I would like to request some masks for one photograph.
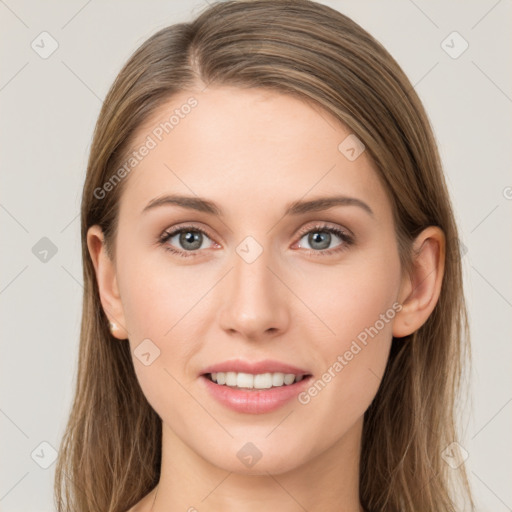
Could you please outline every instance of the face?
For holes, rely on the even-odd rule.
[[[225,87],[177,94],[138,130],[134,147],[153,146],[129,174],[121,200],[116,245],[115,278],[120,300],[116,315],[128,332],[136,374],[145,395],[162,420],[166,432],[204,460],[225,470],[258,474],[283,472],[307,463],[328,449],[337,449],[362,423],[362,416],[376,394],[388,357],[402,276],[390,201],[365,150],[359,156],[349,131],[328,114],[293,97],[263,90]],[[274,374],[287,373],[307,375],[296,383],[259,391],[212,383],[206,375],[215,366],[251,375],[271,373],[271,377],[258,377],[260,385],[280,380]],[[146,207],[166,194],[214,202],[217,213],[168,202]],[[336,197],[345,199],[312,209],[297,204]],[[181,107],[179,120],[167,134],[161,127]],[[261,458],[253,468],[241,459],[259,453]],[[262,366],[221,366],[230,361],[242,364],[263,362]],[[181,108],[191,96],[197,103],[193,108]],[[236,383],[242,385],[246,376],[235,375]]]

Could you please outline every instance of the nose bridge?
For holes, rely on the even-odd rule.
[[[271,282],[275,278],[269,268],[272,264],[270,256],[270,251],[261,249],[261,251],[250,242],[243,242],[236,250],[237,254],[234,259],[233,280],[234,292],[238,297],[239,301],[248,298],[262,298],[268,295],[267,300],[272,293]]]
[[[263,335],[269,330],[280,331],[285,328],[287,319],[285,289],[276,277],[270,249],[265,248],[252,237],[247,237],[236,247],[232,262],[233,267],[228,279],[228,284],[222,293],[221,323],[224,329],[237,331],[247,337],[257,337]]]

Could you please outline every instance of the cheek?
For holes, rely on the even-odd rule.
[[[190,277],[180,269],[158,264],[146,255],[131,251],[130,257],[119,262],[119,289],[121,297],[125,323],[129,333],[129,341],[136,374],[143,390],[151,404],[152,397],[167,392],[164,387],[168,388],[177,367],[181,372],[185,371],[191,355],[198,350],[198,340],[203,338],[197,330],[202,325],[196,320],[201,308],[196,306],[204,294],[204,283]]]
[[[125,320],[131,339],[135,342],[144,338],[153,338],[163,344],[172,338],[174,333],[179,330],[183,321],[188,323],[190,318],[195,316],[195,308],[205,293],[204,284],[193,270],[186,271],[182,268],[169,262],[164,258],[142,253],[138,255],[132,252],[129,259],[119,264],[119,274],[122,278],[120,285],[120,292]]]
[[[398,255],[381,256],[376,254],[375,257],[356,258],[349,264],[333,267],[317,273],[308,283],[298,281],[295,285],[311,309],[326,326],[323,342],[337,350],[342,348],[353,339],[377,322],[377,329],[387,336],[392,330],[392,320],[395,312],[393,308],[400,284],[400,267]],[[381,320],[381,315],[385,315],[383,324]]]
[[[120,287],[126,325],[130,334],[129,340],[135,372],[144,395],[155,411],[163,417],[170,410],[171,396],[173,409],[182,409],[187,407],[187,402],[190,398],[184,391],[183,386],[188,387],[190,374],[188,370],[191,358],[200,348],[200,340],[205,338],[200,331],[202,324],[197,321],[202,309],[198,303],[204,292],[204,283],[192,281],[179,269],[167,269],[157,266],[148,258],[142,258],[138,261],[134,258],[124,269],[122,291]]]
[[[318,417],[328,414],[336,418],[337,428],[343,430],[364,413],[376,394],[386,366],[391,345],[393,320],[400,306],[395,301],[400,281],[400,270],[398,256],[374,258],[372,263],[366,262],[345,267],[336,271],[336,279],[332,279],[332,274],[315,280],[315,293],[309,293],[309,305],[329,328],[326,335],[315,341],[315,352],[321,355],[320,365],[324,369],[303,397],[302,403],[317,409]]]

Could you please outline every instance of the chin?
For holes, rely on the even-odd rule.
[[[208,454],[202,456],[217,467],[230,472],[246,475],[258,475],[279,474],[288,472],[295,469],[304,463],[305,454],[299,454],[296,447],[304,444],[299,443],[293,443],[288,446],[278,445],[274,445],[262,435],[261,442],[254,436],[252,441],[241,441],[232,440],[231,444],[233,448],[226,446],[218,446],[220,453]],[[234,456],[228,456],[231,452]]]

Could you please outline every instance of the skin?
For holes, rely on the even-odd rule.
[[[323,111],[290,96],[262,90],[220,87],[181,92],[166,103],[138,132],[134,147],[139,147],[154,128],[192,95],[199,104],[132,170],[121,199],[116,261],[107,258],[99,225],[90,227],[87,242],[96,271],[102,305],[109,319],[119,326],[114,335],[121,340],[128,338],[132,352],[147,337],[160,349],[160,356],[147,366],[133,356],[136,374],[144,394],[163,422],[161,479],[159,485],[130,511],[134,512],[179,510],[259,512],[262,502],[267,510],[360,512],[358,477],[363,416],[378,390],[388,357],[392,336],[401,337],[414,332],[427,320],[439,297],[444,266],[444,236],[440,229],[430,226],[416,238],[413,273],[405,274],[400,265],[390,202],[366,151],[351,162],[337,148],[350,131]],[[308,405],[294,399],[276,411],[258,415],[237,413],[220,405],[206,393],[199,376],[206,366],[236,357],[252,361],[275,359],[306,369],[318,380],[365,328],[371,326],[397,302],[403,307]],[[179,257],[155,242],[164,231],[189,223],[208,231],[194,257]],[[293,201],[337,194],[359,198],[372,208],[373,215],[354,205],[336,206],[320,212],[284,217],[285,206]],[[149,201],[166,193],[206,197],[224,210],[224,217],[168,205],[140,214]],[[324,247],[298,231],[304,227],[329,237],[323,229],[314,229],[317,222],[351,231],[356,242],[337,253],[333,252],[345,244],[335,233]],[[252,236],[262,248],[262,254],[249,265],[235,250],[247,236]],[[257,446],[263,456],[253,467],[245,467],[236,454],[248,441]],[[187,249],[177,235],[165,243],[186,253]]]

